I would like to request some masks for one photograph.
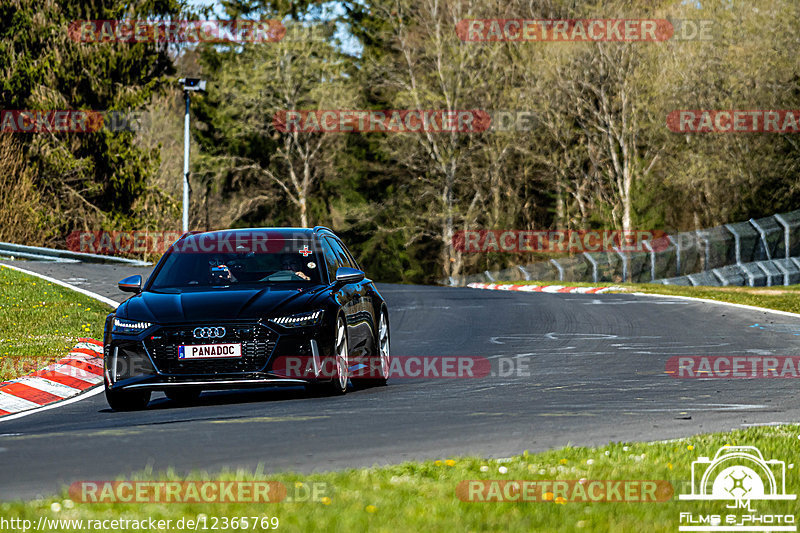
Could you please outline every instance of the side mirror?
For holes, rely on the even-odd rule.
[[[341,267],[337,270],[336,279],[336,285],[344,285],[353,283],[357,283],[365,279],[365,273],[357,269],[346,267]]]
[[[138,293],[141,292],[142,286],[142,275],[135,275],[125,278],[118,282],[118,287],[121,291],[126,292]]]

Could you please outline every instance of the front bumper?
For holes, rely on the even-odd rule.
[[[252,388],[275,386],[295,386],[309,384],[310,380],[283,378],[266,374],[260,377],[224,379],[210,379],[206,376],[200,375],[177,380],[166,381],[159,379],[148,379],[125,384],[116,384],[110,387],[111,390],[151,390],[155,391],[176,388],[200,388],[206,390],[216,390]]]
[[[152,327],[136,335],[106,334],[104,360],[104,375],[107,388],[114,390],[130,389],[165,390],[177,387],[200,388],[206,390],[276,386],[293,386],[331,380],[313,373],[288,376],[272,370],[273,361],[287,356],[319,359],[332,356],[324,347],[333,345],[324,333],[329,329],[318,326],[303,328],[286,328],[262,321],[246,322],[215,323],[214,326],[225,326],[225,335],[212,341],[193,338],[192,331],[197,327],[211,325],[194,323]],[[219,358],[195,360],[179,359],[177,347],[183,344],[238,343],[242,345],[242,356],[238,358]]]

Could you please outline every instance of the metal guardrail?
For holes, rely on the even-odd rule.
[[[800,209],[792,212],[705,229],[668,235],[669,244],[658,251],[646,243],[647,251],[628,253],[617,250],[586,253],[480,274],[449,279],[449,285],[464,285],[475,282],[537,280],[543,281],[616,282],[645,282],[694,285],[747,285],[751,286],[800,283]]]
[[[123,264],[131,266],[150,266],[152,263],[139,260],[123,258],[105,255],[76,252],[64,250],[22,245],[12,243],[0,242],[0,256],[15,258],[20,258],[29,260],[73,263],[78,262],[114,264]]]

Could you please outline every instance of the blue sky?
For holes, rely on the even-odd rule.
[[[342,49],[347,53],[353,55],[360,55],[361,51],[360,43],[348,32],[344,24],[338,24],[336,36],[342,44]],[[332,1],[322,5],[323,11],[322,20],[331,19],[343,15],[345,12],[342,2]],[[189,0],[189,5],[200,7],[213,7],[215,16],[222,19],[226,18],[221,4],[216,0]]]

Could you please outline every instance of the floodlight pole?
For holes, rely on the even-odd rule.
[[[185,103],[184,132],[184,161],[183,184],[183,203],[182,224],[184,233],[189,232],[189,198],[190,194],[189,177],[190,133],[190,91],[205,91],[206,81],[198,78],[180,78],[179,83],[183,84]]]
[[[183,181],[183,233],[189,232],[189,166],[190,144],[190,135],[189,131],[190,125],[190,94],[188,90],[184,90],[185,104],[184,131],[184,158]]]

